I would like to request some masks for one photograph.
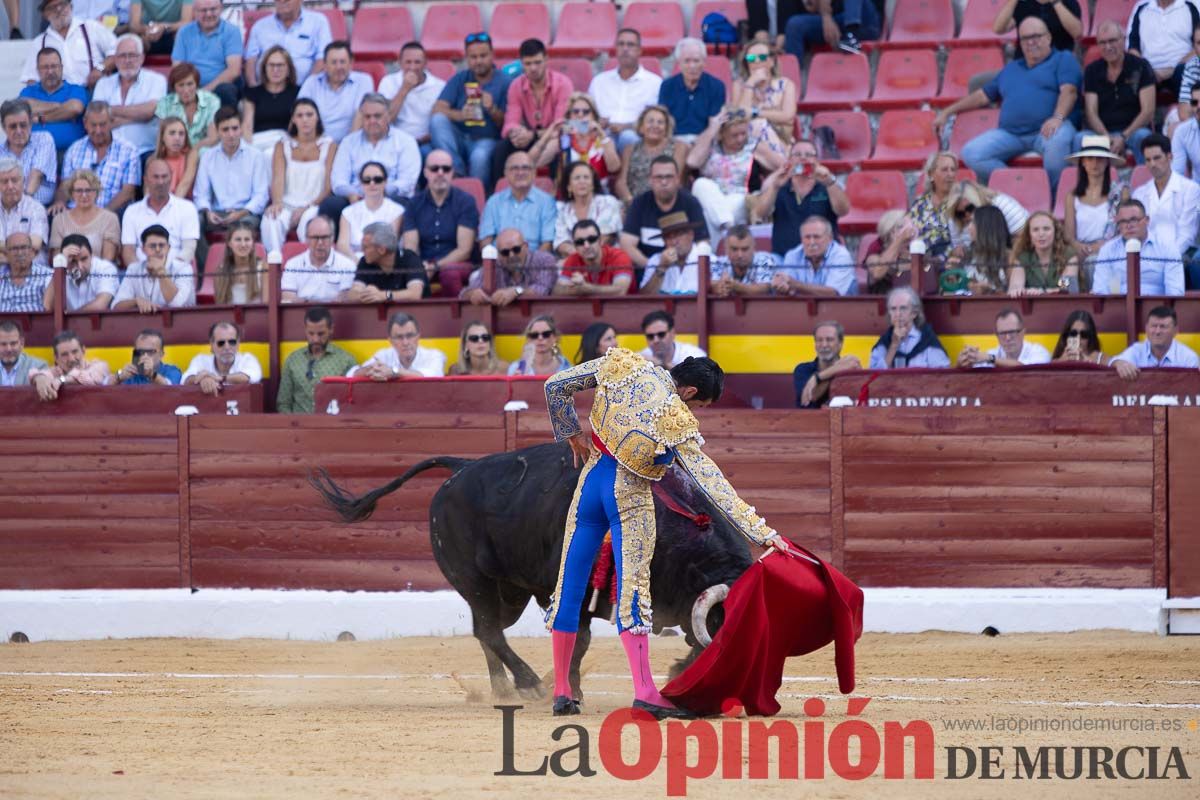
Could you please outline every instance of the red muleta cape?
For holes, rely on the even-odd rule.
[[[774,716],[781,708],[775,697],[781,685],[785,658],[810,653],[834,641],[839,690],[846,695],[854,690],[854,645],[862,633],[863,591],[833,567],[805,549],[788,542],[793,553],[770,552],[755,562],[733,585],[725,602],[725,622],[711,643],[683,673],[661,690],[663,695],[682,706],[701,715],[723,713],[733,702],[741,705],[749,715]]]

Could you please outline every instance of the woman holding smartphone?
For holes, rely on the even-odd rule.
[[[545,130],[530,152],[536,168],[550,165],[560,154],[566,157],[566,163],[585,162],[590,164],[602,180],[619,172],[621,167],[621,159],[617,152],[615,144],[600,125],[599,116],[593,99],[587,93],[575,92],[569,96],[566,119],[557,121]]]

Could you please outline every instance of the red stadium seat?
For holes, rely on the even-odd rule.
[[[860,267],[865,264],[869,249],[879,238],[877,234],[873,232],[864,235],[861,237],[856,253],[855,263]]]
[[[404,44],[416,39],[411,13],[407,5],[369,6],[364,5],[357,10],[354,17],[354,25],[350,40],[353,53],[356,59],[374,59],[385,61],[397,59],[399,48]]]
[[[879,219],[888,209],[908,209],[908,195],[904,177],[900,171],[860,171],[847,175],[845,188],[850,200],[851,211],[838,220],[839,231],[845,234],[864,234],[874,231]]]
[[[322,14],[327,17],[330,27],[331,39],[335,41],[348,39],[348,29],[345,17],[342,11],[337,8],[311,8],[310,11]]]
[[[502,58],[515,58],[518,54],[520,43],[528,38],[537,38],[544,42],[550,41],[551,35],[549,7],[543,3],[505,2],[494,6],[488,30],[493,42],[495,54]]]
[[[379,84],[384,77],[388,74],[388,70],[385,64],[380,61],[362,61],[356,60],[353,67],[355,71],[359,71],[367,74],[372,78],[375,89],[378,89]]]
[[[428,60],[426,69],[429,73],[445,81],[449,81],[457,72],[453,62],[446,60]]]
[[[1011,196],[1030,212],[1042,210],[1050,211],[1052,207],[1049,182],[1046,172],[1042,169],[1034,168],[1000,168],[991,173],[988,183],[988,188]]]
[[[575,90],[587,93],[593,76],[591,63],[587,60],[582,58],[552,58],[548,60],[548,68],[566,74],[571,80]]]
[[[714,12],[724,14],[731,23],[736,26],[739,20],[748,18],[745,3],[727,0],[699,0],[694,6],[688,35],[692,37],[702,39],[702,25],[704,17],[708,14]],[[710,45],[710,51],[715,46]]]
[[[956,175],[956,180],[960,181],[965,180],[977,181],[977,176],[975,172],[969,168],[960,166]],[[922,169],[918,174],[917,182],[914,191],[914,197],[919,197],[925,192],[926,184],[926,175]]]
[[[955,116],[953,127],[949,143],[949,149],[956,153],[961,153],[963,147],[968,142],[984,132],[992,129],[997,126],[999,115],[999,109],[993,108],[985,108],[960,113]]]
[[[482,214],[486,199],[486,193],[483,184],[479,179],[472,177],[455,177],[452,182],[454,186],[468,193],[474,199],[477,206],[477,210]]]
[[[954,12],[950,0],[897,0],[891,16],[891,27],[889,37],[877,45],[882,49],[935,47],[953,40],[955,32]]]
[[[1004,64],[1004,54],[998,46],[984,48],[957,48],[950,50],[945,66],[941,92],[930,102],[934,107],[948,106],[966,95],[970,79],[977,74],[1002,68]]]
[[[823,160],[822,164],[833,171],[849,171],[870,156],[872,145],[871,129],[867,113],[859,111],[826,111],[815,114],[812,119],[812,127],[827,126],[833,130],[840,156],[839,160]]]
[[[872,157],[862,166],[867,169],[917,169],[922,167],[928,155],[938,149],[938,139],[934,132],[933,125],[934,111],[886,111],[881,115],[875,148]]]
[[[781,76],[787,78],[792,81],[796,88],[798,98],[803,84],[801,70],[798,59],[793,54],[783,53],[778,56],[779,67]]]
[[[1131,174],[1130,183],[1131,189],[1135,189],[1150,181],[1152,177],[1148,167],[1144,165],[1136,165]],[[1060,194],[1062,184],[1060,179]]]
[[[640,60],[640,63],[642,67],[657,75],[662,76],[662,66],[659,58],[643,55]]]
[[[615,6],[611,3],[569,2],[562,6],[558,21],[557,35],[548,47],[549,55],[556,57],[578,57],[593,58],[598,53],[612,50],[616,39],[617,23]]]
[[[874,91],[869,99],[862,103],[863,108],[874,111],[892,108],[914,108],[928,102],[937,95],[937,82],[938,78],[937,59],[933,50],[908,50],[897,52],[883,52],[877,65]]]
[[[803,98],[798,103],[799,111],[807,113],[831,109],[851,109],[859,106],[866,100],[870,86],[870,69],[867,56],[839,53],[818,53],[813,56],[808,72],[808,81]]]
[[[431,5],[426,9],[420,38],[429,58],[460,59],[464,57],[464,40],[467,35],[484,31],[479,8],[473,4],[457,2]]]
[[[252,10],[243,10],[242,16],[244,31],[244,39],[248,41],[249,34],[255,22],[269,14],[274,13],[272,9],[268,7],[264,7]]]
[[[684,36],[684,25],[682,12],[678,3],[654,2],[635,2],[626,7],[621,26],[638,30],[641,36],[643,55],[662,56],[670,54],[677,43]]]
[[[1088,19],[1086,3],[1080,3],[1083,12],[1084,32],[1094,38],[1095,26],[1102,22],[1110,20],[1118,22],[1123,30],[1127,30],[1130,16],[1138,0],[1096,0],[1095,7],[1095,13]]]
[[[1067,198],[1071,195],[1078,183],[1078,168],[1073,165],[1065,168],[1061,174],[1057,190],[1054,214],[1060,219],[1064,218]],[[1110,180],[1114,182],[1118,179],[1117,169],[1113,166],[1110,170]],[[1138,176],[1135,169],[1133,177],[1136,182]],[[1147,168],[1145,175],[1148,180],[1150,176]],[[1134,188],[1139,184],[1133,183]]]
[[[292,258],[304,252],[307,248],[307,244],[297,241],[285,241],[281,251],[284,265]]]
[[[1002,44],[1009,36],[994,33],[993,23],[1000,10],[1008,0],[968,0],[963,16],[961,30],[955,43],[962,45],[983,45]]]
[[[143,67],[152,72],[160,74],[165,78],[169,77],[169,73],[172,67],[172,64],[151,64],[147,63]]]

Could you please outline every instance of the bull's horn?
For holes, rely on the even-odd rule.
[[[707,628],[707,615],[715,605],[724,601],[728,597],[729,587],[725,584],[718,584],[710,587],[702,592],[697,598],[693,606],[691,618],[693,635],[702,648],[710,645],[712,640]]]

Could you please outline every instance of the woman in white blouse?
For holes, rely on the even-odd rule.
[[[368,162],[361,168],[359,176],[363,189],[363,198],[349,206],[342,213],[337,246],[338,251],[356,260],[362,256],[362,235],[365,228],[376,221],[391,224],[399,236],[404,207],[385,196],[388,177],[386,168],[378,162]]]
[[[303,242],[308,221],[317,214],[320,202],[329,195],[331,188],[331,172],[337,146],[325,133],[317,106],[309,99],[299,99],[294,105],[287,137],[276,143],[274,150],[270,206],[265,210],[261,227],[263,243],[268,251],[281,250],[289,230],[296,229],[299,240]]]

